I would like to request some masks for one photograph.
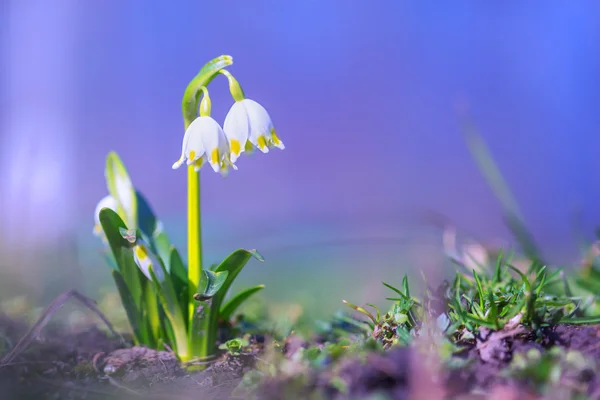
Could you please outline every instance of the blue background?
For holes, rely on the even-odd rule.
[[[573,230],[573,210],[580,209],[588,237],[599,220],[598,136],[600,95],[600,4],[592,1],[481,2],[385,1],[147,1],[5,0],[1,3],[0,164],[1,248],[4,254],[0,272],[6,297],[28,288],[43,298],[75,286],[93,294],[100,285],[111,285],[108,270],[99,255],[100,244],[91,234],[94,206],[106,193],[103,171],[106,152],[116,150],[124,161],[136,186],[147,196],[177,245],[185,247],[186,172],[170,166],[179,156],[183,130],[180,103],[185,86],[205,62],[223,53],[235,57],[231,69],[248,96],[267,107],[287,149],[240,159],[238,171],[223,179],[208,169],[202,170],[202,204],[207,261],[216,262],[237,247],[258,248],[268,261],[244,270],[242,284],[269,282],[264,295],[292,300],[307,298],[336,308],[341,296],[358,301],[380,298],[380,279],[399,281],[403,273],[442,265],[440,231],[430,227],[422,216],[431,209],[445,214],[463,231],[484,242],[510,238],[501,220],[500,207],[470,157],[461,134],[457,110],[467,105],[521,205],[527,223],[547,256],[557,263],[572,262],[579,257]],[[231,102],[224,77],[210,84],[214,117],[222,122]]]

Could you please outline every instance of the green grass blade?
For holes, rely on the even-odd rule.
[[[405,296],[408,298],[410,298],[410,293],[408,279],[407,275],[405,274],[403,278],[402,284]]]
[[[592,316],[590,317],[579,317],[565,318],[561,319],[558,323],[563,324],[596,324],[600,323],[600,316]]]
[[[463,126],[463,132],[467,146],[471,154],[488,184],[499,201],[504,211],[504,218],[506,224],[522,247],[526,255],[533,260],[539,260],[543,265],[541,254],[532,236],[524,224],[517,202],[504,178],[494,160],[488,148],[475,125],[470,121],[464,121]]]
[[[220,314],[220,318],[226,321],[231,319],[231,318],[240,305],[253,295],[263,289],[265,286],[261,284],[244,290],[239,292],[225,304],[221,307]]]
[[[478,275],[475,270],[472,270],[473,275],[477,284],[478,291],[479,297],[479,304],[481,309],[483,310],[484,308],[484,293],[481,281]]]
[[[502,268],[504,257],[504,255],[502,249],[500,249],[497,256],[495,265],[495,269],[493,277],[493,283],[497,283],[501,281],[502,277]]]
[[[403,292],[391,285],[384,282],[382,282],[382,284],[390,289],[402,297],[403,299],[408,300],[408,298]]]
[[[525,284],[528,292],[531,292],[532,290],[531,284],[529,280],[525,274],[515,267],[511,265],[507,265],[507,267],[511,269],[517,273]]]

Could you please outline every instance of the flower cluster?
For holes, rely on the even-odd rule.
[[[237,169],[235,163],[243,152],[251,153],[256,147],[265,154],[273,147],[284,149],[284,145],[277,135],[270,117],[265,108],[254,100],[246,98],[239,84],[227,70],[218,71],[229,79],[230,90],[235,102],[227,114],[222,128],[219,123],[210,116],[211,105],[208,90],[204,87],[200,88],[203,94],[198,117],[187,127],[183,140],[181,156],[173,165],[172,169],[177,169],[185,162],[189,165],[193,165],[197,172],[207,161],[214,171],[226,175],[229,167]]]

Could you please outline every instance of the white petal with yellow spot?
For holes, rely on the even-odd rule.
[[[104,208],[108,208],[116,212],[118,207],[117,201],[110,195],[107,195],[99,201],[95,209],[94,215],[95,221],[94,227],[93,231],[96,236],[104,236],[102,228],[100,223],[99,216],[100,211]]]
[[[273,123],[268,113],[264,107],[255,101],[250,99],[243,99],[235,103],[230,110],[225,121],[225,133],[229,140],[232,154],[241,153],[246,149],[247,141],[264,153],[268,152],[270,148],[276,147],[283,150],[285,146],[276,134]]]
[[[184,161],[189,165],[193,164],[197,171],[202,167],[204,163],[208,162],[214,171],[225,175],[229,166],[238,169],[231,162],[229,158],[229,146],[224,133],[221,127],[213,118],[206,116],[200,116],[193,121],[185,132],[182,148],[182,153],[180,158],[177,162],[173,164],[173,169],[177,169],[182,165]]]
[[[159,281],[164,280],[164,272],[159,260],[149,249],[147,244],[141,240],[138,239],[138,243],[134,246],[133,250],[134,260],[136,264],[142,272],[147,278],[151,280],[151,276],[149,270],[151,266],[153,273]]]

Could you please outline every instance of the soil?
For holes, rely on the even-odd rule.
[[[236,356],[225,353],[201,371],[194,372],[182,368],[171,353],[133,346],[94,327],[74,332],[64,332],[49,327],[21,353],[7,364],[0,366],[0,397],[5,399],[126,399],[139,397],[147,399],[234,399],[233,392],[240,383],[244,374],[252,369],[261,358],[262,344],[261,338],[253,338],[252,351]],[[492,398],[503,399],[534,398],[534,389],[524,382],[504,377],[500,372],[506,368],[515,354],[534,348],[544,350],[554,346],[577,350],[600,363],[600,326],[570,326],[562,325],[543,330],[540,338],[522,328],[499,332],[484,332],[475,340],[464,343],[460,357],[473,361],[467,366],[449,371],[435,371],[422,355],[409,348],[394,348],[383,353],[370,353],[365,360],[349,357],[318,372],[311,370],[295,374],[282,374],[264,379],[255,393],[257,399],[347,399],[364,398],[376,394],[383,394],[392,399],[439,398],[477,399]],[[7,349],[14,345],[26,331],[26,325],[0,316],[0,360],[3,352],[2,340],[8,344]],[[572,378],[576,384],[583,385],[589,398],[600,399],[600,378],[592,373]],[[293,358],[294,353],[305,345],[301,340],[290,340],[283,349],[287,357]],[[477,387],[488,393],[479,396],[470,394]]]

